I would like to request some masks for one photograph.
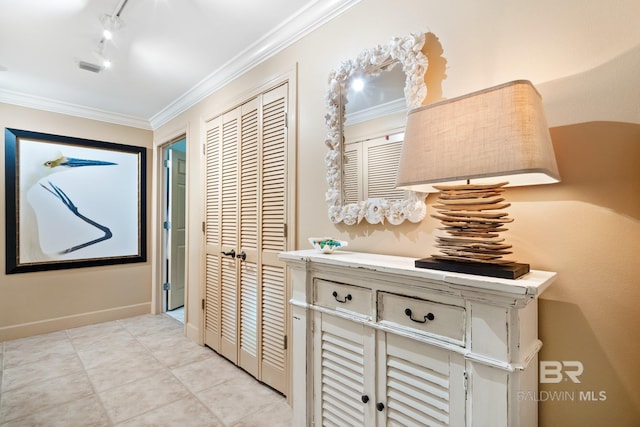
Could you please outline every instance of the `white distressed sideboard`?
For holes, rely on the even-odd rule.
[[[542,345],[537,336],[537,298],[555,279],[556,273],[534,270],[519,279],[511,280],[416,268],[412,258],[340,251],[329,255],[305,250],[280,253],[279,258],[290,266],[292,277],[292,398],[295,426],[380,426],[395,425],[418,426],[537,426],[537,402],[518,397],[536,391],[538,381],[537,354]]]

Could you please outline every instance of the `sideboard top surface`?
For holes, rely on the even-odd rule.
[[[557,274],[553,272],[534,270],[523,276],[514,280],[419,268],[414,267],[415,258],[345,251],[337,251],[331,254],[324,254],[314,250],[300,250],[279,253],[279,258],[292,266],[297,263],[322,265],[358,269],[399,275],[445,283],[456,286],[468,287],[528,298],[537,298],[555,279]]]

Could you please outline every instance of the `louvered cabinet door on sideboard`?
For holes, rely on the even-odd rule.
[[[291,269],[293,280],[292,300],[293,342],[293,425],[340,426],[470,426],[515,427],[537,425],[537,402],[518,398],[523,392],[537,392],[537,354],[541,346],[537,336],[537,298],[555,279],[556,273],[533,271],[517,281],[414,268],[410,258],[348,252],[322,254],[315,251],[293,251],[279,254]]]
[[[319,367],[315,372],[314,409],[315,425],[330,426],[384,426],[388,425],[427,426],[462,425],[464,421],[464,411],[451,413],[451,407],[464,407],[464,362],[462,357],[403,337],[375,330],[357,322],[352,322],[329,314],[315,312],[314,348],[321,349],[314,353],[314,365]]]

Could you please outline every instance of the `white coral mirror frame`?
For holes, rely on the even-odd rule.
[[[329,219],[334,223],[344,222],[347,226],[360,223],[363,219],[372,224],[387,222],[394,225],[400,224],[406,220],[413,222],[420,222],[426,216],[425,193],[407,192],[407,196],[402,199],[371,198],[353,203],[342,203],[345,198],[343,186],[344,138],[345,107],[347,102],[346,87],[349,79],[355,75],[375,75],[386,65],[396,60],[401,66],[406,77],[404,93],[408,110],[421,106],[426,96],[427,90],[424,78],[427,65],[427,57],[421,52],[425,42],[425,33],[420,33],[391,39],[387,44],[364,50],[354,59],[343,62],[339,68],[329,74],[329,88],[325,99],[328,111],[325,117],[328,131],[325,143],[329,149],[325,159],[327,170],[327,182],[329,187],[326,193]]]

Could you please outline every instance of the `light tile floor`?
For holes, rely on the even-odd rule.
[[[93,426],[179,426],[260,427],[291,426],[292,412],[284,397],[267,387],[208,348],[199,346],[183,335],[183,324],[164,314],[140,316],[0,343],[0,426],[86,427]]]
[[[182,306],[173,310],[167,311],[166,310],[166,314],[171,317],[181,322],[182,323],[184,323],[185,314],[184,313],[185,308],[186,307]]]

